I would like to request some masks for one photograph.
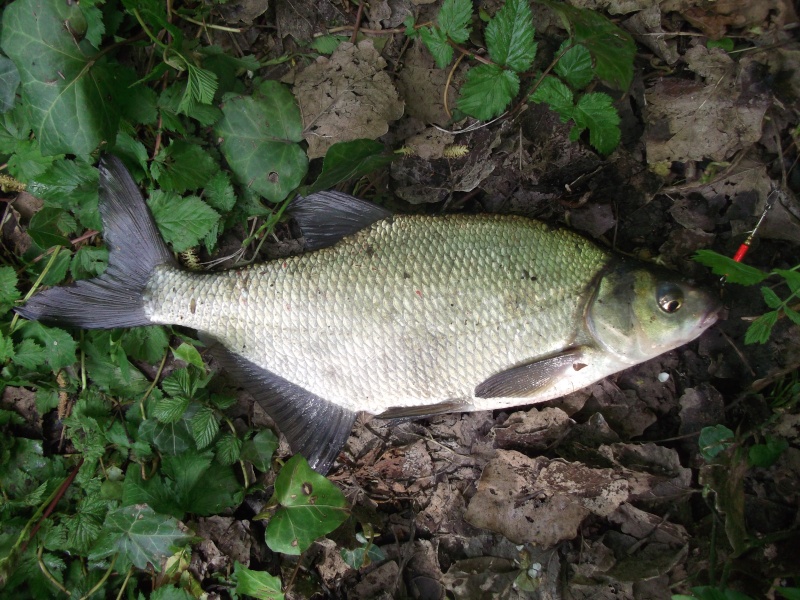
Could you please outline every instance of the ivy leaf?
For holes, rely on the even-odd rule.
[[[437,27],[432,28],[428,27],[424,27],[419,30],[420,37],[432,55],[438,68],[443,69],[450,63],[453,57],[454,50],[449,44],[446,34],[442,30]]]
[[[205,370],[205,366],[199,352],[193,345],[183,342],[177,349],[173,349],[172,352],[174,357],[198,368],[204,371]]]
[[[48,155],[66,153],[86,156],[96,149],[102,140],[115,139],[119,116],[116,110],[116,102],[109,102],[108,98],[114,96],[115,73],[86,39],[77,43],[70,31],[71,25],[86,23],[77,3],[53,2],[46,0],[17,0],[6,7],[3,17],[2,37],[0,44],[5,53],[13,60],[19,70],[23,100],[28,106],[32,125],[43,154]]]
[[[3,313],[12,307],[15,302],[21,297],[20,293],[16,286],[18,282],[16,272],[12,267],[6,266],[0,266],[0,313]]]
[[[216,129],[217,135],[222,138],[221,149],[231,168],[241,183],[272,202],[279,202],[300,184],[307,171],[308,159],[299,142],[303,141],[303,124],[298,106],[289,89],[275,81],[264,81],[254,92],[252,96],[226,96],[223,107],[223,117]]]
[[[298,555],[305,551],[319,537],[331,532],[348,518],[349,512],[346,499],[340,490],[323,476],[313,471],[302,455],[294,455],[282,468],[275,482],[275,493],[269,504],[281,504],[274,516],[270,519],[266,532],[266,541],[269,548],[274,551],[292,555]]]
[[[442,33],[457,43],[464,43],[469,37],[471,28],[472,6],[471,0],[444,0],[441,8],[437,16],[437,22]]]
[[[692,259],[712,269],[714,274],[726,277],[728,282],[744,285],[753,285],[759,283],[768,277],[768,274],[757,269],[710,250],[698,250]]]
[[[519,78],[513,71],[505,70],[495,65],[480,65],[468,71],[458,102],[458,106],[463,112],[480,120],[489,120],[496,116],[502,114],[519,89]]]
[[[252,439],[245,441],[242,447],[240,459],[251,462],[256,469],[265,472],[270,469],[272,456],[278,446],[278,439],[274,433],[268,429],[264,429],[256,434]]]
[[[565,47],[569,46],[572,42],[568,40],[563,43],[556,56],[561,55],[561,56],[554,69],[557,74],[561,77],[575,90],[580,90],[587,86],[594,77],[592,61],[591,55],[586,47],[580,44],[576,44],[564,51]]]
[[[251,570],[240,563],[236,561],[232,579],[236,582],[235,593],[251,596],[260,600],[284,600],[284,595],[282,592],[282,584],[279,577],[273,576],[266,572]]]
[[[108,249],[104,247],[100,248],[89,246],[83,246],[74,254],[70,267],[70,271],[74,279],[78,280],[95,277],[105,271],[108,263]]]
[[[174,193],[155,189],[150,195],[147,202],[164,239],[172,245],[174,251],[181,252],[198,244],[200,240],[204,237],[219,220],[219,214],[213,209],[196,196],[181,197]]]
[[[5,113],[12,109],[16,101],[16,95],[20,82],[20,76],[18,71],[12,60],[4,56],[0,56],[0,113]]]
[[[138,568],[144,570],[151,564],[156,571],[160,573],[162,561],[171,555],[175,549],[186,545],[192,538],[179,529],[177,519],[155,513],[148,505],[138,505],[119,508],[107,513],[100,538],[89,555],[89,560],[100,560],[118,552],[126,559]]]
[[[616,148],[620,141],[621,133],[619,128],[620,118],[616,110],[613,106],[611,97],[603,93],[588,93],[579,99],[572,113],[572,117],[576,124],[572,132],[578,131],[570,136],[575,140],[584,128],[589,128],[590,142],[601,154],[609,154]]]
[[[153,418],[144,420],[140,425],[138,431],[138,436],[139,441],[150,443],[160,451],[172,455],[179,454],[194,447],[194,440],[189,423],[192,411],[191,404],[181,419],[173,423],[165,423]]]
[[[778,319],[778,312],[774,310],[762,315],[753,321],[748,328],[745,334],[745,344],[750,344],[757,343],[764,344],[769,338],[771,332]]]
[[[534,41],[535,30],[532,21],[532,16],[528,0],[508,0],[486,27],[486,41],[489,54],[493,61],[502,66],[506,66],[517,72],[523,72],[529,69],[536,55],[537,45]]]
[[[150,167],[151,173],[163,190],[181,193],[203,187],[218,170],[218,165],[214,160],[201,146],[189,143],[183,140],[176,140],[157,154]]]
[[[789,446],[787,439],[766,435],[766,444],[757,444],[751,447],[749,451],[749,463],[754,466],[765,468],[772,466]]]
[[[561,116],[561,120],[565,122],[572,118],[572,113],[574,108],[573,93],[566,84],[556,77],[550,76],[546,76],[539,85],[535,91],[531,94],[530,99],[534,102],[540,103],[544,102],[548,104],[550,108]]]
[[[61,246],[70,247],[70,240],[64,236],[59,226],[64,213],[63,209],[44,207],[37,212],[31,219],[30,224],[27,232],[36,244],[43,248],[48,248],[52,246]]]
[[[384,146],[378,142],[366,139],[360,139],[351,141],[337,143],[330,147],[324,157],[322,171],[317,179],[308,189],[306,193],[310,193],[330,189],[343,182],[360,177],[385,166],[393,161],[396,155],[384,153]]]
[[[698,441],[700,453],[705,460],[710,460],[729,447],[734,436],[734,432],[724,425],[719,424],[715,426],[704,427],[701,431]]]

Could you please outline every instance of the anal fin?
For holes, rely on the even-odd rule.
[[[328,472],[348,438],[357,414],[343,408],[308,391],[255,364],[247,359],[230,351],[217,341],[208,339],[212,352],[230,375],[246,389],[275,421],[295,453],[302,454],[314,470],[324,475]]]
[[[377,415],[377,418],[389,420],[404,421],[453,412],[457,412],[464,411],[467,407],[467,402],[456,400],[449,400],[437,404],[408,407],[392,407]]]
[[[475,396],[479,398],[493,398],[514,397],[523,398],[531,396],[555,383],[557,379],[579,362],[584,354],[581,348],[572,348],[547,358],[537,360],[497,373],[478,385],[475,390]]]

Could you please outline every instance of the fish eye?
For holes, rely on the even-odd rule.
[[[658,286],[657,295],[657,302],[661,310],[669,314],[677,312],[682,306],[684,298],[682,290],[678,285],[670,283],[663,283]]]

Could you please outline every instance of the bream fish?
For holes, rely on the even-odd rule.
[[[506,408],[554,399],[693,340],[716,321],[721,305],[711,293],[689,285],[677,274],[610,253],[577,234],[522,217],[502,215],[401,216],[339,192],[319,192],[295,201],[289,209],[304,235],[308,253],[224,272],[200,273],[181,270],[161,237],[139,189],[119,159],[107,155],[100,162],[100,210],[110,255],[107,270],[97,278],[40,292],[16,311],[25,318],[82,328],[110,328],[172,323],[196,329],[231,375],[257,399],[277,424],[295,452],[302,453],[316,471],[327,473],[348,437],[359,410],[388,418],[405,418],[449,412]]]

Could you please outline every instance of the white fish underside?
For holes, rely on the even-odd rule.
[[[575,234],[517,217],[479,216],[450,216],[434,219],[410,216],[381,221],[331,247],[301,256],[222,273],[196,274],[160,266],[146,288],[145,312],[154,323],[182,324],[214,337],[231,351],[308,391],[349,410],[379,414],[393,407],[429,406],[444,402],[464,402],[463,410],[489,409],[530,403],[564,395],[629,365],[599,350],[584,352],[581,362],[589,365],[526,398],[474,398],[475,386],[497,373],[587,342],[583,312],[592,295],[592,284],[610,255]]]

